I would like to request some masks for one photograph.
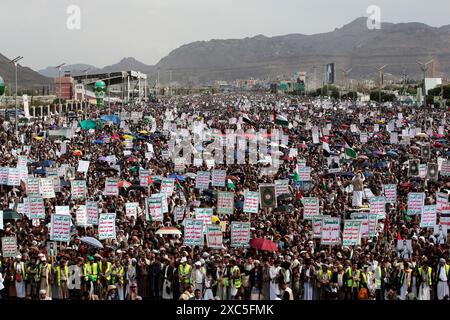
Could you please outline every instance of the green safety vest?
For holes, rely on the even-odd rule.
[[[61,267],[59,266],[57,266],[56,269],[57,278],[57,282],[58,286],[60,286],[61,280]],[[70,280],[69,279],[69,277],[68,266],[66,265],[63,270],[64,273],[66,277],[66,281]]]
[[[377,266],[375,275],[376,279],[375,279],[376,281],[376,285],[379,287],[381,287],[381,282],[382,274],[381,270],[382,271],[380,266]]]
[[[231,271],[234,279],[234,282],[235,288],[239,289],[241,286],[241,280],[240,273],[238,277],[238,274],[240,271],[238,266],[234,266]]]
[[[331,270],[327,270],[327,272],[329,280],[331,280],[332,275],[332,271]],[[322,268],[319,272],[319,280],[321,280],[323,275],[323,270]]]
[[[430,287],[432,284],[432,268],[430,267],[428,267],[428,283]],[[418,270],[422,281],[422,277],[423,267],[419,267]]]
[[[179,267],[179,277],[180,277],[179,281],[182,282],[181,278],[183,275],[184,273],[185,280],[184,280],[186,284],[189,284],[190,282],[190,275],[192,267],[188,264],[187,263],[185,267],[182,263]]]
[[[98,272],[98,267],[97,263],[93,263],[92,267],[89,262],[84,265],[84,273],[85,281],[89,281],[88,280],[95,282],[97,280]]]
[[[111,263],[109,262],[107,262],[106,269],[104,274],[107,275],[106,278],[106,279],[108,282],[109,283],[111,279],[111,272],[110,274],[111,268]],[[103,272],[103,266],[102,261],[99,262],[100,272]]]
[[[111,277],[111,284],[119,283],[117,282],[123,283],[123,278],[125,274],[124,268],[125,267],[121,266],[120,267],[118,274],[115,266],[112,268]],[[121,279],[122,281],[122,282],[120,281]]]

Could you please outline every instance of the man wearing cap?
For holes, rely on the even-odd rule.
[[[188,258],[184,257],[180,259],[180,264],[178,268],[179,281],[180,285],[180,292],[184,292],[189,284],[190,284],[191,273],[192,269],[191,265],[187,263],[187,259]]]
[[[16,261],[13,264],[13,272],[10,273],[15,276],[14,277],[16,292],[17,298],[21,300],[25,299],[26,293],[25,281],[26,273],[25,265],[23,261],[21,261],[22,257],[19,253],[15,258]]]
[[[53,275],[52,268],[52,264],[48,263],[46,258],[45,255],[42,255],[39,267],[40,283],[40,290],[45,290],[47,295],[47,296],[51,298],[52,294]]]
[[[200,261],[196,261],[194,265],[195,265],[195,269],[191,272],[191,282],[194,287],[194,290],[200,290],[200,293],[203,293],[203,289],[205,281],[206,275],[206,273],[202,267],[202,265]]]
[[[449,277],[450,265],[446,263],[445,259],[444,258],[440,258],[439,263],[436,269],[435,280],[437,284],[437,298],[438,300],[442,300],[449,297],[449,283],[450,279]]]

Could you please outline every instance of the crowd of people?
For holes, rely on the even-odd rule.
[[[432,227],[421,227],[421,214],[407,214],[408,193],[425,193],[424,205],[437,204],[436,192],[448,194],[450,190],[450,178],[444,171],[450,154],[447,110],[431,107],[412,107],[400,104],[379,105],[341,100],[312,100],[261,93],[249,94],[227,94],[163,97],[152,103],[108,106],[80,111],[72,119],[63,114],[33,119],[15,131],[14,123],[3,119],[0,129],[1,167],[16,168],[19,156],[27,156],[29,177],[47,177],[52,168],[78,167],[80,160],[90,161],[87,172],[75,172],[75,179],[86,181],[87,191],[85,199],[72,199],[70,179],[62,171],[54,198],[45,198],[45,219],[29,219],[26,212],[11,220],[6,217],[7,210],[15,212],[27,196],[26,180],[18,186],[1,185],[0,206],[5,214],[0,237],[16,237],[18,250],[14,256],[0,257],[0,299],[44,300],[53,299],[87,300],[156,300],[160,299],[189,300],[408,300],[444,300],[449,298],[450,266],[445,205],[439,208],[435,222],[438,232]],[[176,130],[187,129],[191,135],[193,122],[203,122],[205,129],[216,129],[225,134],[227,130],[280,131],[289,138],[278,145],[280,164],[270,176],[267,161],[218,164],[211,167],[191,163],[179,170],[172,156],[166,156],[174,140],[179,142]],[[396,185],[396,200],[384,204],[385,215],[377,218],[374,233],[361,237],[359,245],[324,245],[314,233],[313,220],[304,218],[303,197],[318,197],[320,215],[341,218],[342,225],[354,213],[369,212],[370,197],[383,196],[386,183]],[[184,244],[184,222],[175,218],[179,207],[184,208],[184,218],[193,217],[195,208],[215,208],[212,224],[223,226],[223,249],[209,249],[205,241],[198,247]],[[97,202],[100,213],[116,213],[115,238],[101,241],[101,247],[82,241],[84,237],[98,238],[98,225],[77,226],[76,209],[87,201]],[[246,190],[257,192],[259,184],[271,184],[280,179],[289,179],[289,194],[278,196],[276,208],[259,208],[258,212],[250,214],[243,211],[244,194]],[[153,221],[146,211],[146,198],[160,191],[160,180],[174,174],[176,178],[174,193],[167,196],[168,208],[161,221]],[[275,244],[276,248],[232,247],[230,226],[233,221],[250,222],[250,237],[267,239]],[[70,206],[72,225],[70,242],[53,242],[50,238],[50,222],[56,206]],[[195,173],[212,169],[226,170],[228,184],[223,187],[196,188]],[[410,160],[419,159],[420,164],[441,164],[437,178],[411,174]],[[217,214],[217,190],[235,193],[233,214]],[[104,195],[105,180],[111,177],[120,178],[119,196]],[[298,183],[295,173],[300,159],[311,169],[311,180]],[[72,127],[75,134],[70,137],[52,137],[48,130],[59,130]],[[138,203],[137,215],[126,215],[125,203]],[[161,227],[175,227],[181,234],[157,234]],[[148,185],[141,184],[140,173],[143,169],[149,172]],[[82,128],[80,121],[95,120],[95,128]],[[119,121],[100,121],[102,115],[115,115]],[[283,114],[288,123],[277,124],[276,117]],[[399,132],[394,141],[391,132]],[[124,120],[126,113],[135,115]]]

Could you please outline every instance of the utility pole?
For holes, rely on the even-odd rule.
[[[61,98],[62,96],[62,84],[61,71],[63,66],[67,64],[65,63],[63,63],[55,67],[55,69],[58,69],[59,75],[59,105],[60,111],[62,108]]]
[[[84,70],[81,72],[85,73],[85,77],[84,92],[84,96],[86,111],[87,109],[87,75],[88,71],[92,68],[88,68]]]
[[[384,79],[384,69],[388,66],[387,64],[383,66],[378,68],[379,67],[375,68],[378,70],[380,79],[379,96],[379,103],[381,108],[381,92],[383,87]]]
[[[21,56],[19,56],[11,60],[11,63],[13,63],[15,67],[15,118],[15,131],[17,138],[18,136],[18,114],[17,116],[18,108],[17,94],[18,86],[18,62],[24,58]]]
[[[423,88],[424,104],[425,108],[427,105],[427,95],[426,88],[425,84],[426,74],[428,70],[428,66],[431,62],[432,64],[434,60],[433,59],[425,63],[419,62],[421,61],[416,61],[420,68],[423,73]]]
[[[350,72],[351,72],[353,68],[351,68],[347,70],[341,69],[343,76],[344,81],[343,86],[344,84],[344,89],[348,89],[349,85],[348,87],[348,76]]]

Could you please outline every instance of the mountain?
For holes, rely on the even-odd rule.
[[[19,88],[40,89],[44,86],[52,85],[53,80],[42,75],[38,73],[27,67],[21,66],[19,62],[17,71],[18,77],[17,75],[18,85]],[[0,74],[3,78],[7,86],[14,90],[15,84],[15,68],[8,58],[0,54]]]
[[[128,58],[123,58],[122,60],[115,64],[107,66],[99,70],[96,71],[99,72],[108,72],[119,71],[132,70],[137,71],[148,74],[153,73],[155,67],[150,65],[147,65],[139,61],[132,57],[126,57]]]
[[[69,64],[71,65],[66,65],[61,68],[62,74],[63,76],[65,71],[70,71],[72,75],[76,75],[83,74],[83,70],[90,69],[87,73],[94,72],[99,69],[98,68],[92,65],[86,64]],[[42,75],[46,77],[53,78],[60,76],[59,75],[59,70],[53,67],[48,67],[47,68],[37,71]]]
[[[246,79],[251,77],[263,79],[274,79],[279,75],[292,75],[297,71],[307,71],[309,79],[315,78],[319,83],[324,72],[325,64],[335,62],[337,83],[343,79],[341,69],[353,68],[348,78],[357,79],[378,79],[376,68],[388,63],[384,73],[399,77],[405,72],[411,78],[421,78],[422,74],[415,60],[429,61],[433,56],[437,58],[437,75],[450,72],[450,25],[437,28],[419,23],[383,23],[380,30],[368,30],[367,25],[367,18],[359,18],[331,32],[311,35],[298,34],[270,37],[259,35],[252,38],[200,41],[184,45],[174,50],[155,66],[161,70],[161,82],[168,82],[168,71],[172,70],[173,80],[183,82],[195,79],[202,83],[220,80]]]

